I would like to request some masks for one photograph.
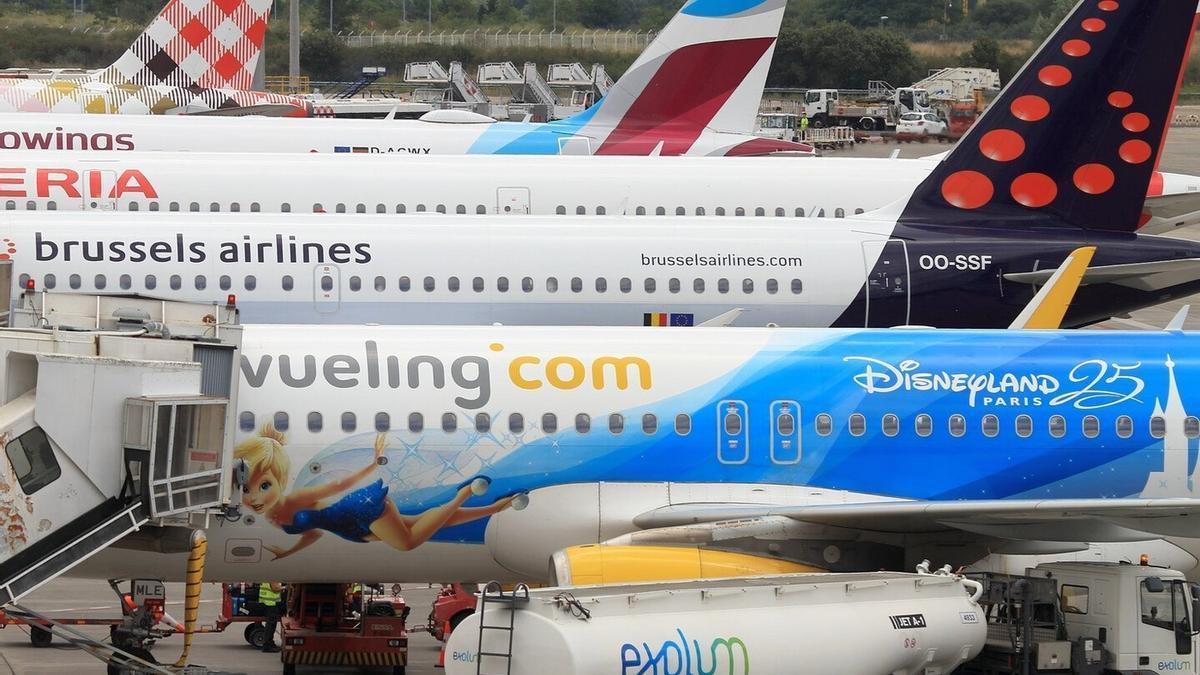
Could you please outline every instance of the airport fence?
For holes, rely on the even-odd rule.
[[[338,37],[349,47],[368,47],[378,45],[411,45],[428,44],[452,46],[459,45],[502,48],[529,47],[587,49],[615,52],[641,52],[654,39],[654,31],[636,31],[584,30],[576,32],[522,31],[497,30],[415,32],[411,31],[397,31],[390,33],[371,33],[359,32],[339,33]]]

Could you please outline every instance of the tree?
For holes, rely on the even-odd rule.
[[[345,78],[344,65],[346,57],[346,46],[337,36],[327,31],[308,31],[301,36],[300,53],[301,62],[311,78],[320,81],[337,81]]]
[[[865,88],[869,80],[883,79],[897,85],[911,83],[918,72],[916,60],[907,43],[901,38],[887,31],[878,29],[859,30],[846,22],[836,22],[803,29],[790,23],[781,33],[768,82],[773,86],[786,86],[828,88]]]
[[[990,37],[976,39],[969,51],[964,54],[962,58],[965,66],[980,67],[998,70],[1001,66],[1002,51],[998,42]]]

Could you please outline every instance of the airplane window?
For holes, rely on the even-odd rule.
[[[576,215],[585,215],[586,213],[586,209],[584,206],[580,205],[576,207]]]
[[[724,207],[716,207],[714,211],[715,215],[718,216],[724,216],[726,212]]]
[[[687,414],[681,413],[675,416],[675,431],[677,435],[685,436],[689,434],[691,430],[691,417]]]
[[[486,214],[486,208],[484,205],[480,204],[476,206],[476,214]]]
[[[531,277],[523,277],[521,283],[523,293],[524,292],[532,292],[533,288],[533,281]]]
[[[460,289],[460,285],[459,278],[455,276],[451,276],[448,280],[448,290],[452,292],[458,292]]]
[[[787,404],[784,404],[783,412],[777,417],[776,424],[776,432],[782,436],[789,436],[793,434],[795,430],[795,418],[788,410]]]
[[[132,212],[139,210],[138,202],[134,201],[129,203],[128,210]],[[31,201],[29,204],[32,210],[36,210],[36,203]]]
[[[442,204],[438,204],[436,207],[436,212],[441,214],[445,214],[447,211],[446,205]]]
[[[677,293],[680,291],[681,285],[679,278],[670,278],[668,281],[668,288],[669,292],[673,293]]]
[[[863,213],[866,211],[862,208],[855,208],[854,212],[855,216]]]
[[[558,282],[556,277],[548,277],[546,281],[546,291],[552,293],[557,292],[558,288]]]
[[[923,413],[916,416],[915,420],[915,430],[918,435],[922,437],[927,437],[932,433],[933,425],[931,416]]]
[[[718,279],[718,292],[723,294],[729,292],[729,280],[725,278],[720,278],[722,279]]]
[[[16,209],[16,205],[14,200],[7,200],[6,203],[6,210],[14,210]]]
[[[19,276],[18,281],[18,288],[27,288],[30,277],[30,275],[24,273]]]
[[[805,215],[805,210],[802,208],[796,208],[794,212],[795,217],[804,217]]]
[[[987,437],[994,437],[998,435],[999,429],[999,421],[997,416],[993,414],[987,414],[982,419],[982,432]]]
[[[357,275],[353,275],[348,279],[349,285],[349,290],[354,291],[360,291],[362,286],[361,278]]]
[[[333,279],[331,275],[326,274],[321,276],[320,283],[320,287],[322,291],[328,292],[332,291],[334,286]]]
[[[816,415],[815,422],[815,429],[818,435],[823,436],[827,436],[832,432],[833,422],[831,415],[824,413]]]
[[[458,204],[456,208],[456,214],[466,214],[466,206],[462,204]]]
[[[606,215],[606,208],[603,206],[597,206],[596,209],[596,215]]]
[[[397,204],[396,207],[396,213],[401,214],[405,214],[406,212],[406,206],[403,204]]]
[[[189,205],[189,212],[200,212],[200,207],[197,202],[191,202]]]
[[[646,278],[644,281],[644,288],[645,292],[650,293],[655,292],[656,288],[656,280],[653,278]]]
[[[765,209],[762,207],[757,207],[755,210],[755,216],[760,217],[766,216],[765,215]]]
[[[747,278],[742,281],[742,288],[743,292],[748,294],[753,292],[754,288],[754,283],[752,279]]]
[[[601,277],[597,277],[595,281],[595,289],[597,293],[602,293],[606,292],[607,288],[607,282],[606,278]]]
[[[131,275],[126,274],[122,274],[119,278],[119,287],[123,290],[127,290],[131,289],[132,285],[132,280]]]
[[[434,291],[436,287],[435,279],[431,276],[426,276],[423,281],[423,287],[425,291],[430,292]]]
[[[260,204],[257,202],[252,202],[250,205],[250,212],[260,212],[261,210]],[[153,208],[150,210],[158,210]]]
[[[249,411],[243,411],[239,413],[238,422],[240,430],[247,432],[255,430],[255,417],[253,412]]]
[[[635,215],[642,216],[646,215],[646,210],[644,206],[638,206],[635,210]]]
[[[1016,430],[1017,435],[1023,438],[1029,437],[1032,433],[1033,426],[1032,419],[1029,415],[1017,415],[1015,422]]]
[[[1093,415],[1088,415],[1083,418],[1082,424],[1084,436],[1088,438],[1096,438],[1099,434],[1099,421],[1097,417]]]
[[[566,211],[565,206],[561,205],[560,205],[556,207],[556,212],[555,210],[556,215],[565,215]]]
[[[155,201],[149,202],[149,211],[156,212],[160,210],[159,202]]]
[[[409,277],[403,276],[398,279],[398,289],[403,292],[406,292],[410,290],[411,284]]]
[[[1150,420],[1150,433],[1153,438],[1161,438],[1165,436],[1166,428],[1166,420],[1161,416],[1153,416]]]
[[[232,202],[230,207],[230,211],[233,212],[240,212],[240,207],[239,203],[235,202]]]
[[[542,431],[547,434],[552,434],[557,432],[557,416],[553,413],[543,413],[541,420]]]
[[[676,207],[675,214],[675,215],[680,216],[686,215],[686,210],[684,207],[680,206]]]
[[[485,287],[484,281],[482,277],[474,277],[472,280],[472,289],[476,292],[483,292]]]
[[[575,416],[575,429],[577,433],[589,433],[591,426],[591,419],[589,415],[585,413],[580,413]]]
[[[1126,415],[1122,415],[1116,418],[1116,432],[1119,438],[1128,438],[1132,435],[1133,429],[1133,423],[1131,417]]]
[[[426,208],[424,204],[418,204],[415,209],[415,212],[425,212]]]
[[[106,286],[106,279],[105,275],[101,274],[97,274],[94,278],[94,285],[96,289],[104,289]]]
[[[777,294],[779,285],[777,279],[772,278],[767,280],[766,285],[766,289],[769,294]]]
[[[524,433],[524,416],[520,413],[511,413],[509,416],[508,423],[509,431],[514,434],[520,434]]]
[[[656,209],[655,214],[659,216],[665,215],[666,213],[665,208],[661,206],[657,206]]]
[[[176,212],[180,211],[180,206],[179,202],[171,201],[169,207],[169,211]]]
[[[346,207],[344,203],[338,203],[335,207],[335,213],[346,213]]]
[[[694,213],[698,216],[702,216],[706,215],[705,208],[703,207],[697,207]]]
[[[273,421],[273,425],[276,430],[281,432],[289,430],[289,418],[288,413],[282,411],[274,412]]]
[[[209,208],[210,212],[219,212],[220,208],[219,203],[215,202],[211,202]]]
[[[409,413],[408,420],[408,429],[410,432],[417,433],[423,431],[424,425],[423,417],[422,413],[417,412]]]
[[[70,289],[79,289],[81,286],[81,279],[80,275],[76,274],[71,274],[68,281]]]
[[[196,275],[194,278],[194,288],[197,290],[205,290],[207,283],[205,275]]]
[[[577,293],[582,291],[582,279],[578,277],[573,277],[570,282],[571,291]]]
[[[834,214],[834,218],[845,218],[845,209],[840,207],[835,209]]]
[[[151,274],[147,274],[144,279],[144,285],[147,290],[152,290],[156,288],[157,282],[155,275]],[[77,288],[77,285],[73,285],[72,288]]]
[[[949,433],[955,437],[960,437],[964,435],[966,430],[966,422],[964,416],[960,414],[953,414],[948,419]]]
[[[182,284],[182,280],[180,275],[171,275],[169,278],[169,285],[172,290],[180,290]]]
[[[723,423],[725,433],[730,436],[735,436],[740,434],[742,429],[742,419],[740,415],[733,406],[731,406],[724,416]]]
[[[1188,416],[1184,421],[1184,433],[1187,438],[1195,438],[1200,436],[1200,418],[1193,416]]]
[[[307,428],[309,432],[317,433],[321,431],[323,426],[323,418],[321,412],[312,411],[307,414]]]
[[[798,294],[802,293],[803,287],[802,281],[794,277],[791,281],[791,290],[792,294]]]
[[[507,292],[509,288],[509,281],[507,277],[502,276],[497,279],[497,290],[501,292]]]
[[[454,433],[457,429],[457,415],[453,412],[447,412],[442,414],[441,423],[442,430],[447,433]]]
[[[355,413],[349,411],[341,413],[340,424],[342,431],[347,432],[354,432],[357,426],[357,422]]]
[[[358,203],[356,206],[356,213],[366,213],[366,205],[362,203]]]
[[[775,217],[784,217],[785,215],[785,211],[786,210],[781,207],[777,207],[774,212]]]
[[[1050,435],[1055,438],[1062,438],[1066,432],[1066,425],[1065,418],[1061,415],[1052,415],[1048,421]]]
[[[620,291],[623,293],[627,293],[631,292],[632,284],[631,279],[626,277],[620,278],[619,285]]]
[[[375,291],[380,292],[386,290],[386,278],[383,276],[376,276],[374,279],[374,287]]]
[[[484,412],[475,414],[475,428],[478,433],[486,433],[490,431],[491,425],[491,419],[489,414]]]
[[[815,216],[815,217],[820,218],[824,218],[825,216],[825,212],[824,208],[820,208],[822,209],[819,209]]]
[[[294,287],[294,278],[290,275],[284,275],[281,279],[281,286],[283,291],[291,291]],[[322,278],[322,285],[324,285],[324,281],[331,278],[327,276]]]
[[[376,206],[376,214],[383,214],[387,213],[387,208],[385,204],[379,203]]]
[[[642,415],[642,429],[645,434],[652,435],[656,433],[658,425],[656,415],[652,413],[647,413]]]
[[[618,413],[609,414],[609,419],[608,423],[609,431],[613,434],[619,434],[623,433],[624,427],[624,416]]]
[[[862,435],[865,433],[866,425],[865,416],[860,413],[854,413],[849,416],[848,423],[848,427],[850,434],[857,437]]]
[[[283,213],[289,213],[291,212],[291,208],[290,203],[283,203],[282,202],[280,211]]]
[[[899,433],[899,419],[897,415],[888,413],[884,415],[882,419],[882,431],[886,436],[893,437]]]
[[[246,275],[244,279],[244,288],[248,291],[252,291],[256,289],[257,281],[255,275]]]
[[[55,274],[49,273],[44,276],[43,287],[48,290],[54,289],[56,285],[56,278]],[[123,275],[123,278],[127,277],[129,275]]]
[[[226,291],[230,289],[232,284],[230,276],[226,275],[221,275],[219,278],[219,285],[220,289]]]
[[[693,291],[696,293],[703,293],[705,289],[705,284],[704,279],[700,278],[695,278],[693,281]]]

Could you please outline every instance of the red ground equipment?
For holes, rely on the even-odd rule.
[[[132,648],[148,649],[155,641],[170,636],[177,630],[173,627],[159,625],[164,616],[165,594],[162,584],[157,580],[131,580],[131,592],[124,592],[119,589],[120,579],[107,581],[120,601],[121,616],[108,618],[89,618],[53,617],[53,621],[65,625],[109,625],[113,644],[125,649]],[[34,617],[0,609],[0,629],[13,625],[29,625],[31,642],[34,647],[46,647],[51,645],[53,636],[43,621]]]
[[[444,586],[434,600],[427,622],[429,632],[438,640],[444,642],[448,636],[446,629],[447,625],[452,630],[475,611],[477,602],[478,583],[455,583]]]
[[[392,667],[393,675],[404,675],[407,660],[408,639],[404,621],[407,608],[402,609],[399,616],[376,615],[369,612],[360,613],[354,605],[351,584],[297,584],[289,587],[288,610],[282,621],[283,641],[281,655],[284,675],[294,675],[297,665],[335,666]]]

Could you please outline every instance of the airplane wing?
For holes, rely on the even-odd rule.
[[[1200,192],[1190,192],[1146,197],[1144,212],[1150,215],[1150,219],[1136,231],[1140,234],[1162,234],[1193,226],[1200,224]]]
[[[1153,291],[1173,285],[1187,279],[1193,279],[1200,275],[1200,259],[1194,258],[1174,260],[1089,267],[1083,275],[1079,285],[1087,285],[1097,283],[1112,283],[1137,289]],[[1057,270],[1046,269],[1032,272],[1017,272],[1004,274],[1004,279],[1020,283],[1045,284]]]
[[[893,500],[852,504],[788,505],[684,504],[662,507],[636,516],[634,523],[643,530],[769,518],[778,527],[780,516],[803,524],[891,534],[926,534],[957,530],[999,539],[1053,542],[1109,542],[1146,540],[1150,536],[1200,537],[1200,500],[1191,498],[1166,498],[1158,499],[1109,499],[905,501]]]

